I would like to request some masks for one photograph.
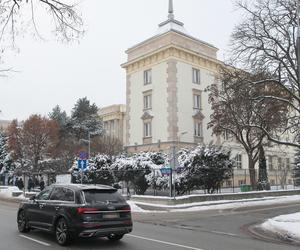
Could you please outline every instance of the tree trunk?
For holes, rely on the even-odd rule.
[[[257,181],[256,180],[255,162],[252,157],[252,155],[248,154],[248,162],[249,166],[248,166],[250,178],[250,183],[252,187],[252,190],[256,190]]]

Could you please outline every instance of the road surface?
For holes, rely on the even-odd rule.
[[[20,234],[17,229],[16,224],[16,219],[17,205],[0,201],[0,250],[14,250],[81,249],[92,249],[136,250],[237,250],[299,250],[299,246],[294,246],[280,243],[264,241],[256,239],[247,233],[247,226],[281,214],[300,212],[300,203],[281,204],[276,206],[263,206],[238,209],[207,211],[183,213],[152,213],[134,214],[134,229],[132,233],[126,236],[119,242],[110,242],[105,239],[85,239],[75,241],[70,247],[62,247],[57,245],[53,236],[46,233],[35,230],[27,234]]]

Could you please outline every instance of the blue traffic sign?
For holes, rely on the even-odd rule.
[[[77,164],[78,169],[82,169],[83,170],[87,168],[88,161],[86,160],[79,160],[78,159]]]
[[[171,168],[161,168],[160,170],[162,175],[164,176],[165,175],[169,176],[171,173]]]

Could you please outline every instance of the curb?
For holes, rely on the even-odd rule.
[[[285,237],[283,237],[280,235],[263,229],[259,226],[263,223],[261,222],[259,223],[257,223],[243,226],[241,229],[249,235],[256,239],[272,243],[280,244],[285,245],[300,246],[300,241],[298,241]]]

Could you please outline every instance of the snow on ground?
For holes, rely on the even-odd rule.
[[[272,205],[284,203],[296,202],[300,202],[300,195],[295,195],[291,196],[275,197],[257,198],[253,199],[233,200],[229,200],[209,201],[205,202],[191,203],[176,205],[163,205],[141,202],[137,202],[129,201],[136,206],[142,205],[154,207],[156,211],[150,211],[146,210],[134,211],[135,212],[160,212],[160,208],[169,210],[164,212],[183,212],[202,211],[207,210],[230,209],[241,208],[246,207],[264,205]]]
[[[269,231],[286,239],[297,241],[300,241],[300,212],[298,213],[290,214],[286,215],[282,215],[268,220],[260,226],[264,229],[264,230]]]

